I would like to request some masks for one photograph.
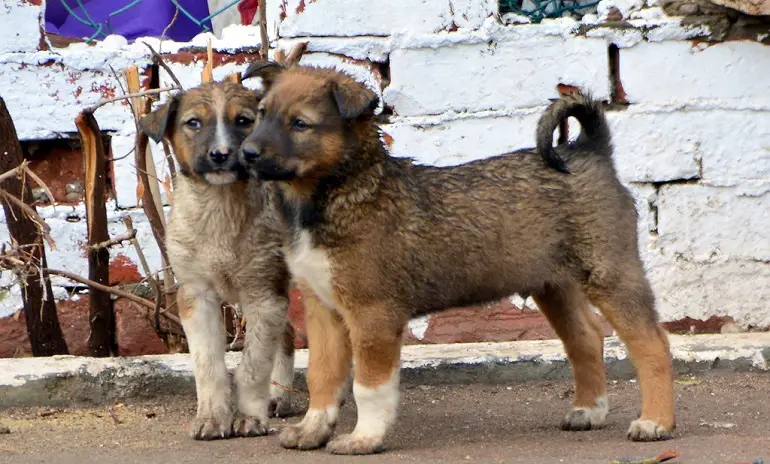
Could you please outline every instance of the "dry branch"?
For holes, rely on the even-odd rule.
[[[14,195],[3,189],[0,189],[0,195],[10,203],[12,203],[21,210],[20,212],[36,225],[39,229],[41,235],[53,250],[55,248],[55,242],[50,236],[50,227],[40,215],[36,212],[35,208],[27,204]],[[31,191],[22,195],[27,198],[32,198]],[[15,212],[10,212],[11,215],[18,218],[20,216]]]
[[[119,235],[106,241],[95,244],[89,246],[89,249],[97,250],[101,248],[109,248],[109,247],[122,244],[122,242],[126,241],[130,241],[134,239],[136,235],[136,230],[131,230],[131,232],[125,234]]]
[[[156,329],[161,336],[158,316],[161,312],[161,298],[165,297],[165,306],[168,311],[176,307],[176,300],[175,281],[172,270],[168,266],[169,261],[165,241],[165,219],[154,161],[152,153],[149,149],[149,141],[147,135],[142,131],[137,131],[135,155],[136,159],[136,167],[139,178],[142,206],[148,218],[155,239],[161,253],[162,265],[165,269],[163,273],[163,287],[157,286],[156,304],[154,308],[156,325]],[[145,98],[141,101],[135,100],[134,105],[134,116],[137,121],[144,115],[151,111],[151,101]],[[134,66],[126,71],[126,76],[129,92],[139,88],[138,70]],[[182,342],[171,336],[173,334],[166,334],[164,341],[170,352],[181,351]],[[169,166],[174,162],[170,159]]]
[[[158,65],[164,69],[169,75],[177,87],[181,90],[183,90],[183,87],[181,83],[165,62],[162,57],[158,52],[154,50],[152,46],[146,43],[144,43],[152,53],[153,63]]]
[[[180,87],[167,87],[169,88],[151,89],[143,91],[137,91],[134,93],[130,93],[126,95],[100,100],[94,105],[84,110],[86,112],[90,112],[92,113],[99,108],[107,104],[119,101],[131,99],[168,92],[179,90],[182,88]]]
[[[262,59],[266,61],[268,57],[269,45],[269,40],[267,31],[266,12],[266,1],[260,0],[258,3],[259,19],[260,37],[261,35],[260,54]]]
[[[120,289],[114,286],[107,286],[67,271],[52,269],[45,269],[45,273],[51,275],[57,275],[85,285],[93,289],[117,296],[117,297],[124,298],[140,305],[146,308],[155,310],[155,303],[151,301],[126,291]],[[171,321],[181,326],[181,321],[175,316],[161,310],[162,315]]]
[[[107,224],[107,219],[105,195],[106,189],[106,158],[102,136],[97,122],[91,111],[87,110],[80,113],[75,121],[79,133],[85,166],[85,198],[89,247],[87,251],[89,272],[89,280],[105,286],[109,285],[109,249],[98,245],[110,240]],[[97,289],[91,291],[89,297],[89,319],[91,332],[88,339],[89,355],[97,357],[117,356],[116,323],[113,302],[108,293]]]

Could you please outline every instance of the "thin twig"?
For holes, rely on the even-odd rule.
[[[165,62],[165,61],[159,53],[153,49],[153,47],[147,43],[144,43],[152,53],[154,63],[156,63],[166,71],[171,79],[180,90],[183,90],[183,87],[181,83]]]
[[[15,176],[20,177],[24,171],[24,168],[29,164],[29,160],[24,160],[20,165],[12,169],[11,169],[0,175],[0,183],[10,178]]]
[[[300,390],[295,389],[293,388],[287,387],[273,380],[271,380],[271,384],[276,386],[281,389],[288,392],[297,393],[301,393]]]
[[[93,113],[95,110],[107,104],[123,100],[157,94],[172,91],[179,90],[182,88],[174,86],[176,87],[172,87],[157,89],[151,89],[131,94],[124,95],[117,97],[106,99],[101,100],[91,107],[84,110],[85,111]]]
[[[113,286],[106,286],[93,281],[73,273],[66,271],[48,268],[44,271],[50,275],[57,275],[83,284],[95,289],[103,291],[131,301],[141,305],[149,309],[155,309],[155,303],[151,302],[151,301],[128,292],[124,291]],[[165,317],[181,326],[181,322],[175,315],[162,312]]]
[[[115,237],[109,240],[105,241],[89,246],[90,249],[96,249],[107,248],[115,245],[119,245],[125,241],[129,241],[134,239],[136,235],[136,230],[132,229],[129,233],[123,234]]]
[[[167,164],[170,173],[173,179],[176,174],[176,169],[174,160],[169,144],[163,139],[162,145],[166,159]]]
[[[166,34],[175,23],[177,20],[179,15],[180,9],[178,5],[176,5],[175,13],[174,14],[171,20],[167,26],[163,30],[160,38],[161,40],[159,48],[163,49],[162,48],[162,46],[163,40],[167,38]]]
[[[0,196],[4,197],[8,201],[15,204],[18,207],[40,228],[42,236],[52,249],[55,249],[55,242],[50,236],[50,226],[45,221],[35,210],[25,203],[3,189],[0,189]]]
[[[55,200],[53,195],[49,187],[43,182],[41,178],[34,173],[28,166],[26,161],[22,164],[24,172],[32,178],[38,186],[44,190],[51,204],[55,208]]]

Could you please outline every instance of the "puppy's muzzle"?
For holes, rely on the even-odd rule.
[[[296,172],[292,169],[288,169],[281,166],[273,160],[268,158],[263,158],[258,156],[247,164],[250,171],[254,172],[259,179],[278,181],[286,181],[295,179],[297,177]]]

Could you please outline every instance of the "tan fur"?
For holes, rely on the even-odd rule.
[[[291,274],[304,277],[307,290],[344,321],[355,364],[354,391],[359,412],[357,429],[328,443],[328,450],[342,455],[378,452],[395,415],[401,335],[409,318],[453,307],[490,302],[514,293],[534,295],[562,339],[574,368],[577,391],[574,408],[562,425],[569,430],[601,427],[606,413],[601,330],[589,309],[589,301],[600,309],[627,344],[639,374],[643,400],[642,416],[630,426],[629,435],[634,440],[668,439],[674,427],[672,367],[666,337],[657,320],[653,297],[637,251],[636,213],[632,195],[619,181],[613,167],[610,134],[600,104],[577,92],[562,96],[545,111],[538,125],[537,150],[525,150],[449,168],[424,167],[387,154],[372,114],[378,100],[372,92],[343,74],[332,70],[263,65],[260,72],[268,89],[259,107],[259,125],[242,146],[242,159],[254,176],[276,182],[278,206],[290,233],[286,253]],[[583,129],[576,143],[552,148],[554,130],[568,117],[577,117]],[[318,416],[308,413],[305,421],[284,431],[283,446],[298,447],[295,436],[320,436]],[[310,365],[308,377],[346,368],[348,358],[326,351]],[[310,325],[311,353],[319,346],[347,346],[331,340],[345,333]],[[328,404],[327,386],[309,384],[311,397]]]
[[[166,243],[170,260],[180,285],[181,316],[194,364],[198,402],[197,419],[190,431],[195,439],[225,438],[231,435],[250,436],[266,434],[269,408],[274,407],[281,413],[288,407],[289,395],[285,389],[293,381],[294,331],[287,321],[289,277],[281,250],[281,224],[272,208],[267,188],[261,182],[245,177],[235,153],[252,126],[237,118],[254,119],[259,97],[256,93],[234,83],[206,84],[176,96],[173,100],[142,120],[142,128],[156,139],[169,139],[182,172],[175,180],[174,201],[166,234]],[[237,391],[235,409],[232,404],[230,381],[224,361],[225,336],[221,308],[222,302],[239,303],[247,322],[243,359],[235,374]],[[232,157],[218,168],[207,160],[215,149]],[[200,127],[190,127],[191,118],[200,121]],[[271,378],[285,387],[270,386]],[[217,185],[208,181],[212,176],[223,184]]]

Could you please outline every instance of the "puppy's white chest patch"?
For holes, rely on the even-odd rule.
[[[333,296],[331,267],[328,255],[324,249],[314,246],[310,233],[306,231],[301,231],[286,253],[287,261],[291,274],[298,280],[304,281],[314,292],[325,306],[333,309],[337,307]]]

